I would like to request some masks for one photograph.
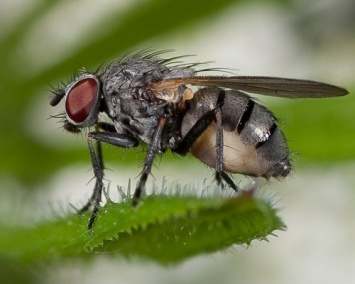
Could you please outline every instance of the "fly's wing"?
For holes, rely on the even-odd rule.
[[[199,77],[176,78],[167,79],[151,85],[152,89],[159,90],[176,88],[181,85],[212,86],[226,88],[243,91],[269,96],[292,98],[322,98],[342,96],[347,95],[348,91],[343,88],[328,84],[314,81],[283,78],[271,77],[245,76],[234,76],[230,77],[214,76],[197,76]]]

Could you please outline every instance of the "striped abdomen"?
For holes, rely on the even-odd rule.
[[[276,118],[268,109],[252,100],[247,94],[237,91],[229,90],[225,90],[218,88],[202,88],[195,93],[192,99],[186,102],[187,107],[187,111],[183,119],[181,130],[182,137],[184,137],[194,124],[207,112],[216,108],[218,98],[224,97],[221,104],[222,114],[223,136],[223,170],[232,173],[244,174],[257,177],[260,176],[267,178],[271,177],[280,177],[288,175],[291,169],[289,158],[289,150],[283,134],[276,124]],[[202,134],[194,143],[189,151],[197,158],[212,168],[216,168],[216,123],[212,122]]]

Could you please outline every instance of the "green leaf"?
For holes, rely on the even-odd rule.
[[[129,258],[138,256],[164,264],[180,262],[190,257],[227,248],[233,245],[250,244],[252,240],[263,240],[276,230],[281,230],[286,227],[277,215],[277,210],[271,206],[271,201],[255,197],[249,193],[244,193],[236,197],[230,198],[214,196],[199,198],[189,195],[182,196],[154,195],[144,198],[137,209],[131,208],[131,200],[127,199],[119,204],[109,201],[101,210],[92,233],[87,232],[87,221],[90,213],[80,216],[72,214],[52,220],[42,221],[27,227],[15,226],[1,222],[0,227],[0,254],[5,261],[35,265],[65,258],[76,258],[89,259],[101,253]]]

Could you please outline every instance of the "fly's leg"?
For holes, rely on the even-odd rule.
[[[133,207],[135,207],[139,204],[139,200],[142,193],[145,188],[145,185],[148,177],[151,172],[151,168],[155,158],[156,154],[160,151],[162,139],[161,139],[165,125],[166,121],[166,117],[162,116],[159,120],[158,125],[154,133],[152,141],[145,159],[142,171],[133,196],[132,203]]]
[[[88,223],[88,230],[91,231],[99,210],[102,194],[103,187],[104,167],[102,151],[101,144],[102,142],[110,144],[115,146],[127,148],[135,147],[140,143],[135,139],[124,134],[120,134],[115,132],[103,132],[97,131],[88,133],[87,139],[89,151],[92,163],[95,180],[95,186],[92,195],[86,204],[79,211],[79,213],[83,213],[93,206],[93,210]],[[97,128],[105,129],[106,131],[113,130],[109,124],[100,124]],[[94,145],[94,141],[96,141],[96,150]]]
[[[216,167],[215,178],[218,184],[218,185],[223,187],[222,178],[235,192],[239,191],[238,187],[237,187],[233,181],[229,176],[223,169],[223,146],[224,142],[223,137],[222,111],[222,109],[224,102],[225,96],[225,92],[222,90],[218,96],[217,105],[215,109],[216,128]]]
[[[104,167],[102,155],[102,150],[100,141],[96,141],[96,152],[93,143],[93,139],[89,133],[87,140],[88,144],[89,151],[92,163],[94,175],[95,175],[95,186],[92,194],[90,198],[86,204],[79,211],[79,215],[86,211],[92,206],[93,210],[88,223],[88,230],[91,231],[94,223],[97,217],[97,213],[98,213],[101,200],[102,193],[103,187]]]
[[[192,127],[185,136],[173,150],[175,152],[182,155],[186,155],[187,154],[189,150],[195,142],[215,119],[215,110],[212,110],[207,112],[201,117],[199,119]]]
[[[210,125],[215,120],[217,128],[216,137],[216,169],[215,178],[218,184],[222,186],[222,178],[235,192],[240,190],[229,176],[223,169],[223,136],[222,113],[222,108],[224,103],[225,95],[225,91],[221,89],[218,95],[216,106],[215,108],[205,113],[194,125],[185,136],[178,146],[174,151],[182,155],[186,154],[195,142]]]
[[[223,186],[221,173],[223,172],[223,135],[222,114],[222,108],[224,101],[225,94],[223,93],[218,96],[217,105],[215,109],[216,131],[216,167],[215,178],[219,186]]]

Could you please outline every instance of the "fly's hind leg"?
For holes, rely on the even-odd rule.
[[[235,192],[240,190],[229,176],[223,169],[223,136],[222,113],[222,109],[224,102],[225,96],[225,92],[223,89],[219,89],[219,92],[215,108],[207,112],[198,119],[197,121],[174,150],[177,153],[184,155],[186,154],[195,142],[210,125],[214,120],[217,126],[216,141],[216,168],[215,179],[219,185],[223,186],[223,179]]]
[[[219,186],[223,186],[223,179],[228,185],[230,187],[238,193],[239,189],[227,173],[223,169],[223,146],[224,142],[223,137],[222,111],[223,106],[225,97],[225,91],[221,90],[217,100],[217,104],[215,109],[216,131],[216,167],[215,178]]]

